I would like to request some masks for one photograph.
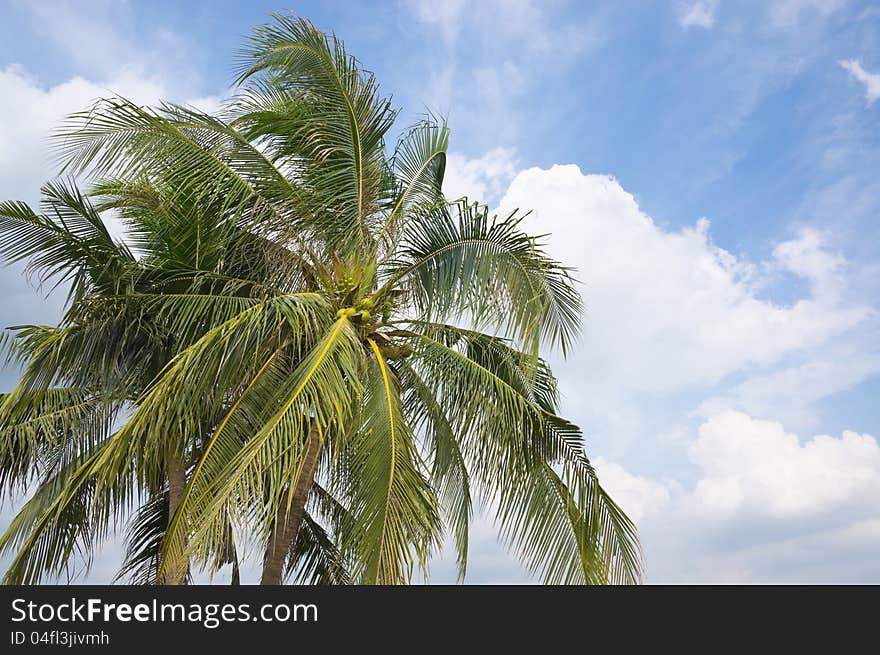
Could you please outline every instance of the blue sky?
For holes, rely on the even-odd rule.
[[[149,104],[165,98],[212,109],[228,91],[236,51],[249,28],[274,10],[290,8],[340,35],[401,107],[401,127],[427,109],[448,115],[453,132],[446,193],[481,198],[495,208],[534,208],[530,227],[551,233],[549,248],[579,269],[588,308],[580,348],[568,361],[557,360],[567,413],[589,433],[587,445],[603,479],[641,526],[649,581],[880,581],[880,402],[879,240],[880,164],[880,5],[847,0],[565,2],[528,0],[257,3],[253,2],[0,2],[0,197],[36,201],[40,184],[52,175],[44,135],[62,115],[113,91]],[[43,300],[9,269],[0,272],[0,325],[54,320],[60,299]],[[476,522],[469,582],[521,581],[526,576],[495,542],[490,524]],[[449,556],[436,563],[433,580],[447,581],[453,568]],[[91,579],[104,580],[116,561],[98,564]],[[15,375],[7,370],[0,381],[8,389]]]

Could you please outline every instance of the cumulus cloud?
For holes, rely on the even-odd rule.
[[[880,564],[875,557],[880,544],[880,447],[875,437],[846,430],[840,436],[817,435],[805,440],[787,430],[780,422],[757,419],[741,412],[725,411],[704,421],[689,439],[686,450],[695,475],[687,484],[672,478],[636,474],[601,456],[592,460],[604,487],[638,525],[646,559],[648,582],[857,582],[880,581]],[[513,558],[503,552],[489,519],[477,517],[471,536],[471,579],[480,582],[523,582],[528,578]],[[434,568],[434,581],[454,581],[454,554],[448,547]]]
[[[577,166],[554,166],[549,169],[532,168],[515,174],[497,207],[500,214],[517,207],[533,210],[525,229],[550,235],[547,246],[558,259],[577,267],[587,305],[584,342],[569,361],[555,363],[571,415],[593,434],[635,437],[620,453],[607,451],[611,441],[592,438],[588,446],[602,482],[640,526],[646,550],[649,581],[880,580],[880,566],[855,568],[846,554],[866,560],[870,544],[880,545],[880,450],[874,437],[848,430],[839,436],[819,435],[803,441],[777,419],[785,418],[800,427],[807,423],[806,410],[816,400],[859,383],[880,371],[880,353],[862,348],[852,331],[868,329],[872,308],[849,298],[849,262],[828,246],[832,236],[812,228],[801,228],[774,246],[766,260],[750,261],[714,244],[706,218],[680,230],[663,227],[641,211],[635,198],[610,176],[584,174]],[[451,185],[470,192],[504,184],[516,162],[497,153],[475,160],[450,158]],[[657,413],[645,408],[647,398],[670,399],[683,394],[699,405],[697,427],[681,422],[688,410],[683,408],[677,425],[657,425]],[[495,558],[510,579],[517,579],[509,562],[489,536],[472,540],[481,561]],[[773,301],[771,292],[781,280],[789,286],[786,302]],[[797,566],[785,561],[786,550],[796,555]],[[640,462],[635,468],[622,463],[629,460]],[[648,453],[641,459],[632,450]]]
[[[691,499],[696,510],[718,517],[730,517],[746,513],[752,517],[763,516],[774,519],[794,519],[819,517],[841,510],[870,512],[880,518],[880,448],[872,435],[846,431],[839,437],[818,435],[803,443],[778,422],[755,419],[741,412],[725,411],[700,425],[697,439],[688,449],[689,457],[700,469],[702,476],[694,489]]]
[[[608,461],[602,457],[596,457],[593,463],[603,487],[610,490],[615,501],[624,508],[628,516],[637,524],[647,517],[656,517],[666,510],[671,501],[670,482],[666,484],[632,474],[616,463]]]
[[[869,106],[880,97],[880,74],[867,72],[858,60],[852,59],[847,60],[842,60],[838,63],[849,73],[851,77],[865,86],[865,98]]]
[[[818,233],[807,231],[775,248],[772,264],[808,281],[810,293],[790,304],[778,304],[759,297],[760,268],[715,245],[709,237],[709,222],[701,218],[694,226],[675,231],[663,229],[639,209],[636,199],[609,176],[583,174],[576,165],[554,166],[548,170],[534,168],[518,173],[500,203],[502,212],[517,207],[534,209],[525,225],[538,233],[550,232],[549,248],[560,260],[577,267],[587,305],[584,327],[586,345],[577,351],[575,370],[589,372],[589,381],[619,389],[669,391],[692,385],[715,383],[731,373],[752,365],[772,363],[789,353],[817,345],[859,323],[870,313],[867,307],[843,302],[838,285],[844,261],[826,250]]]
[[[799,580],[838,579],[880,579],[880,570],[868,553],[880,546],[880,447],[873,436],[845,430],[840,436],[818,435],[804,441],[786,430],[780,422],[757,419],[741,412],[725,411],[703,422],[686,452],[698,472],[691,488],[632,474],[618,465],[599,460],[596,466],[604,485],[639,524],[647,554],[649,576],[655,580],[707,579],[717,581],[752,581],[782,577],[773,567],[781,563],[786,552],[800,559],[799,566],[791,568],[785,577]],[[854,568],[842,553],[857,552],[861,565]]]
[[[679,24],[684,28],[697,27],[708,29],[712,28],[715,23],[715,15],[719,4],[718,0],[696,0],[689,2],[679,2],[677,11]]]

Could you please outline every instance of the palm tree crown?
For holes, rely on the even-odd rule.
[[[137,583],[185,583],[194,567],[215,571],[231,562],[235,580],[240,559],[255,549],[262,555],[263,583],[402,583],[423,569],[448,535],[456,546],[460,577],[465,574],[472,507],[479,499],[492,514],[504,540],[532,572],[548,583],[635,582],[641,577],[635,528],[604,491],[583,452],[581,429],[557,415],[557,381],[539,353],[543,346],[569,351],[577,332],[582,307],[569,270],[547,255],[538,240],[520,230],[521,213],[498,217],[465,199],[447,203],[441,192],[449,133],[444,122],[429,116],[404,132],[389,156],[386,140],[397,116],[374,80],[335,38],[302,19],[280,14],[254,31],[242,55],[237,94],[217,116],[169,103],[152,110],[115,97],[69,118],[55,136],[64,173],[90,179],[87,195],[63,180],[46,185],[41,214],[15,201],[0,204],[0,255],[7,262],[24,261],[41,282],[70,286],[65,315],[57,326],[17,326],[7,340],[8,357],[22,366],[21,381],[0,403],[0,483],[7,498],[27,491],[31,496],[0,540],[0,548],[16,553],[4,580],[27,584],[76,566],[106,534],[128,524],[122,577]],[[104,221],[112,213],[128,228],[125,243],[112,239]]]

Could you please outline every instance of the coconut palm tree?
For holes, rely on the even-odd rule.
[[[397,583],[410,581],[448,536],[455,543],[461,579],[466,571],[469,522],[477,499],[492,514],[503,538],[531,572],[549,583],[634,582],[641,576],[635,527],[603,490],[583,450],[581,429],[557,415],[557,384],[540,348],[572,348],[582,309],[570,270],[548,256],[538,240],[520,230],[521,212],[499,217],[464,199],[449,204],[441,193],[449,131],[444,123],[429,116],[405,132],[389,155],[385,145],[396,115],[371,74],[346,52],[342,43],[302,19],[280,14],[254,31],[242,56],[238,94],[217,117],[171,103],[152,110],[115,97],[70,118],[56,140],[66,173],[94,179],[90,201],[69,188],[77,210],[42,216],[15,202],[0,206],[1,255],[71,284],[67,315],[57,328],[23,328],[12,338],[10,350],[25,366],[21,384],[0,406],[0,458],[4,485],[27,486],[38,475],[42,483],[0,542],[19,551],[7,580],[30,581],[59,569],[134,511],[125,570],[143,581],[184,582],[193,565],[213,572],[256,548],[263,560],[262,581]],[[99,212],[118,211],[130,230],[129,247],[111,240]]]

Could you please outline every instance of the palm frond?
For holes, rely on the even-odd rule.
[[[113,287],[119,279],[121,270],[134,264],[133,256],[124,244],[113,240],[99,214],[71,182],[57,181],[42,187],[45,214],[37,214],[23,202],[0,202],[0,257],[6,264],[27,261],[26,272],[37,275],[41,283],[54,278],[54,286],[70,281],[72,297],[83,297],[93,285]]]
[[[309,21],[288,15],[273,14],[273,22],[255,28],[242,55],[238,82],[259,82],[261,77],[270,76],[273,84],[284,89],[300,113],[308,116],[294,133],[297,137],[296,151],[290,153],[314,163],[305,172],[308,186],[320,198],[324,216],[329,217],[321,225],[322,233],[342,252],[351,252],[361,245],[370,246],[375,235],[371,232],[380,201],[379,187],[384,161],[384,136],[393,123],[394,116],[389,101],[378,96],[378,86],[372,74],[362,69],[358,62],[346,52],[342,42],[319,31]]]
[[[445,173],[449,134],[448,126],[445,120],[439,121],[428,117],[410,129],[401,139],[390,164],[396,178],[396,192],[393,198],[393,204],[380,234],[380,239],[387,234],[392,235],[391,253],[395,249],[393,235],[400,228],[395,224],[404,219],[412,208],[419,207],[418,211],[428,212],[436,207],[442,200],[442,185]]]
[[[263,368],[219,424],[194,471],[169,529],[165,559],[182,558],[186,551],[202,561],[216,546],[221,528],[217,522],[225,515],[242,518],[243,513],[256,525],[259,540],[265,539],[280,505],[286,484],[291,479],[304,450],[307,436],[313,425],[325,434],[344,424],[351,414],[351,405],[360,394],[358,382],[363,359],[362,348],[348,320],[341,316],[291,372]],[[262,417],[257,424],[249,418],[255,414]]]
[[[519,230],[520,215],[514,213],[502,219],[489,216],[487,208],[463,200],[406,223],[398,255],[385,266],[385,287],[391,289],[399,285],[409,293],[417,315],[435,321],[468,319],[477,327],[499,330],[514,337],[534,355],[541,340],[553,345],[559,345],[564,353],[569,349],[579,329],[581,314],[581,299],[574,286],[569,270],[547,256],[534,238]]]
[[[86,473],[106,444],[105,440],[66,465],[39,485],[25,505],[19,510],[0,539],[0,554],[15,552],[3,579],[4,584],[36,584],[46,577],[66,572],[69,579],[78,572],[86,571],[90,566],[94,549],[115,516],[112,506],[94,507],[93,502],[94,484]]]
[[[342,485],[349,510],[356,519],[356,525],[350,526],[340,538],[340,546],[354,561],[354,574],[363,584],[397,584],[408,581],[416,564],[424,569],[431,550],[437,546],[440,524],[435,495],[423,473],[424,466],[415,447],[414,436],[403,415],[398,384],[393,373],[375,341],[367,339],[374,357],[370,359],[363,427],[349,439],[344,453],[346,472]]]
[[[168,494],[164,492],[154,496],[141,505],[130,521],[126,537],[126,549],[122,565],[114,580],[126,580],[129,585],[150,585],[159,583],[158,567],[159,557],[168,521]]]
[[[24,491],[34,479],[47,478],[68,465],[82,452],[90,450],[110,434],[115,409],[99,396],[87,389],[66,387],[35,390],[26,389],[20,385],[10,393],[0,396],[0,498],[17,490]]]
[[[123,98],[101,100],[89,110],[71,115],[55,135],[56,152],[64,170],[76,174],[86,173],[101,178],[161,180],[196,192],[199,202],[219,207],[222,213],[232,213],[241,224],[269,231],[287,228],[303,221],[309,211],[307,203],[299,202],[300,193],[257,148],[221,120],[193,109],[167,103],[156,110],[140,107]]]
[[[327,532],[310,514],[306,513],[288,562],[286,577],[299,584],[318,585],[343,585],[350,584],[351,578],[337,546]]]
[[[402,388],[404,392],[403,410],[416,432],[422,432],[427,441],[431,464],[430,480],[442,507],[447,526],[451,529],[456,550],[459,582],[464,582],[467,568],[469,537],[469,527],[473,511],[470,477],[458,438],[437,398],[415,369],[404,360],[398,363]]]

